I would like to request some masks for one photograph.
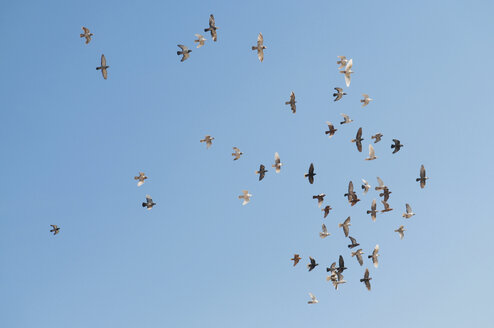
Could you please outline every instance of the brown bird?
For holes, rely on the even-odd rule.
[[[290,260],[294,261],[293,266],[296,266],[302,258],[298,255],[300,254],[294,254],[294,257]]]
[[[259,170],[254,173],[259,174],[259,181],[261,181],[264,177],[266,172],[268,172],[268,170],[265,170],[265,166],[261,164]]]
[[[264,49],[266,49],[266,46],[263,45],[263,36],[260,32],[258,35],[257,42],[257,46],[252,46],[252,50],[257,50],[258,59],[262,62],[264,57]]]
[[[384,210],[381,210],[382,213],[391,211],[394,209],[390,208],[390,205],[385,201],[383,200],[381,201],[384,206]]]
[[[345,56],[336,56],[340,59],[337,62],[338,65],[341,65],[337,68],[339,69],[342,69],[343,68],[347,65],[348,61]]]
[[[211,135],[206,135],[205,138],[200,140],[201,143],[204,142],[206,143],[207,150],[212,144],[212,141],[216,138],[209,136]]]
[[[347,93],[343,92],[343,89],[338,87],[333,88],[338,92],[334,93],[333,92],[333,97],[337,97],[334,99],[334,103],[335,102],[339,100],[345,95],[347,95]]]
[[[371,210],[367,210],[367,214],[371,214],[371,217],[374,222],[376,221],[377,210],[376,209],[377,205],[376,207],[376,201],[375,199],[372,201]]]
[[[296,104],[295,95],[293,91],[292,91],[290,96],[290,100],[287,102],[285,102],[286,105],[290,105],[291,109],[294,114],[296,113]]]
[[[356,138],[351,140],[351,142],[355,142],[358,150],[360,152],[362,152],[362,143],[361,143],[364,139],[362,137],[362,127],[360,127],[356,135]]]
[[[426,184],[426,180],[430,178],[426,177],[426,173],[424,165],[421,165],[420,173],[420,177],[416,179],[417,182],[420,181],[420,187],[423,188],[424,188]]]
[[[324,212],[324,217],[325,219],[328,215],[330,211],[331,210],[332,210],[331,206],[327,205],[326,207],[321,210]]]
[[[364,254],[362,250],[363,249],[359,249],[355,252],[352,252],[351,255],[352,257],[356,256],[359,264],[360,264],[361,267],[363,265],[363,261],[362,254]]]
[[[404,231],[406,231],[406,228],[405,230],[403,225],[401,225],[398,229],[394,230],[394,232],[398,232],[400,236],[400,239],[403,239],[404,237]]]
[[[313,163],[311,163],[309,169],[308,173],[304,174],[304,177],[308,178],[310,184],[313,184],[314,182],[314,176],[317,174],[314,171],[314,167]]]
[[[383,189],[383,192],[379,194],[380,197],[384,197],[384,201],[388,201],[389,197],[390,194],[392,193],[386,185]]]
[[[103,78],[106,80],[107,78],[107,69],[110,67],[106,65],[106,59],[103,53],[101,56],[101,66],[96,68],[96,70],[101,70]]]
[[[54,233],[52,234],[55,235],[59,233],[60,229],[57,225],[50,225],[53,229],[49,231]]]
[[[344,196],[348,198],[349,203],[353,206],[358,202],[361,200],[359,199],[358,199],[357,195],[354,191],[353,186],[353,182],[351,181],[349,182],[348,191]]]
[[[318,195],[314,195],[313,198],[313,199],[317,199],[318,201],[318,207],[322,207],[321,206],[324,200],[324,197],[327,196],[323,193],[322,193]],[[329,210],[328,211],[329,213]]]
[[[209,31],[214,42],[218,41],[217,40],[217,29],[219,29],[217,26],[216,28],[214,16],[211,13],[209,20],[209,28],[204,29],[205,33]]]
[[[183,45],[177,45],[181,50],[182,51],[177,51],[177,55],[182,55],[182,56],[181,63],[190,57],[189,53],[193,51],[191,50],[189,50],[188,47],[187,47]]]
[[[200,34],[196,34],[194,35],[198,38],[195,40],[194,39],[194,43],[198,43],[197,48],[201,48],[200,47],[204,46],[205,42],[206,39],[201,35]]]
[[[399,151],[404,145],[400,143],[401,142],[397,139],[392,139],[392,140],[394,144],[391,145],[391,148],[394,149],[393,154]]]
[[[350,239],[351,243],[352,244],[348,245],[348,249],[349,248],[351,249],[360,245],[361,244],[357,243],[356,239],[350,236],[348,238]]]
[[[369,271],[367,267],[366,270],[364,274],[364,278],[360,279],[360,282],[364,282],[366,287],[369,291],[371,290],[371,286],[370,281],[371,280],[373,279],[369,277]]]
[[[331,122],[327,121],[326,123],[328,126],[328,131],[325,131],[325,134],[329,135],[329,139],[330,138],[334,135],[337,130],[338,129],[335,129],[333,124]]]
[[[95,34],[89,32],[91,31],[87,28],[86,27],[82,27],[82,28],[84,32],[83,34],[80,34],[80,37],[83,38],[83,36],[86,40],[85,44],[87,44],[91,41],[91,37]]]
[[[315,258],[314,260],[311,256],[310,258],[309,256],[310,262],[307,266],[309,270],[309,272],[313,270],[315,267],[319,265],[320,264],[316,263]]]
[[[144,184],[145,180],[149,178],[144,174],[146,173],[142,172],[139,172],[139,176],[135,176],[134,179],[137,180],[138,180],[137,186],[139,187],[143,185],[141,184]]]
[[[376,143],[380,141],[381,141],[381,139],[383,135],[384,134],[378,133],[377,134],[371,137],[371,139],[375,139],[374,143]]]
[[[348,238],[349,230],[349,226],[351,225],[350,220],[351,222],[351,218],[349,216],[343,223],[339,223],[339,227],[343,228],[343,230],[346,238],[347,236]]]
[[[406,212],[401,216],[403,217],[407,219],[408,219],[415,215],[412,210],[410,205],[407,202],[406,207]]]

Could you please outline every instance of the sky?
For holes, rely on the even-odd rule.
[[[491,309],[494,289],[490,234],[494,227],[491,185],[494,175],[490,129],[493,120],[492,99],[494,4],[490,1],[122,1],[18,1],[1,2],[0,101],[1,121],[0,138],[2,182],[0,189],[0,327],[123,327],[298,327],[302,326],[433,327],[489,326],[492,322]],[[365,212],[378,197],[374,189],[364,196],[359,190],[362,177],[375,187],[378,175],[392,190],[389,202],[394,211],[379,216],[374,224]],[[375,245],[380,244],[380,264],[377,270],[367,258],[361,268],[351,254],[339,225],[348,215],[353,219],[349,234],[357,239],[367,257]],[[346,261],[345,283],[336,291],[326,280],[326,268],[342,254]],[[339,54],[354,59],[351,86],[347,89],[335,63]],[[364,161],[371,134],[382,132],[383,140],[375,145],[377,161]],[[334,209],[325,220],[312,195],[321,193]],[[262,64],[251,49],[261,31],[267,47]],[[352,180],[361,201],[352,208],[343,196]],[[202,32],[213,13],[218,29],[218,43]],[[430,178],[424,190],[415,181],[423,163]],[[363,153],[350,142],[359,127],[363,127]],[[184,44],[193,50],[189,59],[181,64],[177,44]],[[103,53],[108,60],[108,81],[96,69]],[[302,176],[313,162],[317,175],[312,186]],[[372,279],[371,293],[359,281],[368,266]],[[333,87],[343,87],[348,94],[341,101],[333,102]],[[84,25],[95,35],[88,46],[79,36]],[[277,151],[284,165],[279,175],[270,167]],[[298,108],[295,116],[285,104],[294,90]],[[207,40],[203,48],[194,48],[194,33],[203,33]],[[398,154],[391,154],[391,139],[398,138],[405,146]],[[148,193],[157,204],[150,212],[140,207]],[[245,188],[253,195],[250,203],[243,207],[238,197]],[[328,120],[339,129],[331,140],[324,134]],[[150,178],[139,188],[133,178],[141,170]],[[417,215],[407,221],[401,217],[408,202]],[[269,171],[260,183],[254,172],[262,163]],[[208,134],[216,137],[210,150],[198,141]],[[310,273],[306,268],[309,255],[321,264]],[[375,100],[362,109],[359,100],[364,92]],[[332,235],[323,240],[317,236],[324,222]],[[341,112],[349,115],[355,122],[340,126]],[[245,154],[235,162],[231,154],[234,145]],[[297,252],[304,258],[295,268],[289,259]],[[402,241],[394,230],[403,224],[407,230]],[[319,304],[307,305],[309,291],[319,299]],[[62,228],[56,237],[49,232],[51,223]]]

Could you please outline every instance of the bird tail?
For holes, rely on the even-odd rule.
[[[82,37],[86,37],[85,36],[84,34],[80,34],[81,39]]]
[[[343,224],[339,223],[338,225],[339,227],[343,227]]]
[[[416,178],[417,183],[419,180],[420,182],[420,178]]]
[[[372,255],[368,255],[368,258],[372,258]]]
[[[103,67],[97,67],[96,70],[99,70]]]
[[[395,145],[391,145],[391,148],[395,148]]]
[[[290,104],[290,102],[285,102],[286,105]]]
[[[182,55],[183,53],[184,52],[178,51],[177,50],[177,55]]]
[[[258,47],[252,46],[252,50],[256,50],[257,48]]]
[[[211,30],[211,28],[208,28],[204,29],[205,32],[207,32]]]
[[[148,204],[143,202],[142,205],[142,207],[146,207],[147,205]]]

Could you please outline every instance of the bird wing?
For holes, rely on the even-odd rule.
[[[84,27],[82,27],[82,28],[85,33],[86,34],[90,33],[90,30],[88,28]]]
[[[340,115],[344,118],[345,122],[351,121],[350,120],[350,119],[348,115],[341,113]]]
[[[347,237],[349,233],[349,229],[348,225],[345,224],[341,227],[343,227],[343,232],[344,230],[345,237]]]
[[[139,187],[143,185],[144,183],[143,179],[142,181],[141,179],[139,182],[138,180],[137,186]]]
[[[262,47],[263,43],[263,37],[262,33],[259,33],[258,36],[257,41],[258,45],[261,45]]]
[[[103,78],[106,80],[107,78],[107,70],[106,68],[102,68],[101,70]]]
[[[361,139],[362,135],[362,127],[360,127],[356,135],[356,139],[358,140]]]
[[[373,211],[375,211],[377,207],[376,203],[376,199],[375,198],[372,202],[371,209]]]
[[[420,174],[420,176],[423,180],[426,176],[426,174],[424,165],[421,165]]]
[[[314,172],[314,167],[313,163],[311,163],[309,169],[309,173],[311,176]]]
[[[312,301],[316,300],[316,298],[313,294],[309,292],[309,295]]]
[[[106,59],[103,53],[101,56],[101,67],[104,68],[102,67],[106,66]]]
[[[350,223],[351,219],[351,217],[349,217],[344,221],[344,225],[348,225]]]
[[[349,86],[351,82],[351,78],[350,74],[346,73],[348,74],[345,74],[345,82],[347,87],[349,87]]]
[[[354,192],[353,182],[351,181],[350,180],[348,187],[348,193],[351,194]]]
[[[369,157],[371,158],[375,157],[375,152],[373,147],[370,143],[369,146]]]
[[[360,265],[362,266],[363,264],[363,259],[361,254],[358,250],[356,253],[356,255],[357,259]]]
[[[262,48],[258,48],[257,51],[258,49],[258,59],[262,62],[264,57],[264,53]]]
[[[324,223],[323,225],[322,223],[322,231],[325,235],[327,232],[327,228]]]
[[[186,46],[182,45],[177,45],[178,47],[182,49],[183,52],[187,52],[188,50],[188,48]]]
[[[384,187],[384,183],[380,177],[377,177],[377,182],[378,180],[379,187],[382,187],[380,188]]]
[[[339,92],[337,93],[341,93],[343,90],[343,89],[339,87],[337,87],[333,88],[337,91]]]
[[[339,267],[343,268],[344,266],[344,260],[341,254],[339,257]]]
[[[148,203],[152,203],[153,202],[152,199],[150,195],[146,195],[146,200]]]
[[[56,230],[58,227],[57,225],[50,225],[52,228]]]
[[[353,59],[350,59],[347,63],[346,68],[345,66],[345,71],[347,71],[351,70],[351,69],[353,65]]]
[[[356,244],[357,243],[355,239],[353,237],[349,236],[349,240],[350,239],[352,244]]]
[[[209,24],[211,27],[215,26],[215,21],[214,16],[215,15],[211,14],[209,20]]]

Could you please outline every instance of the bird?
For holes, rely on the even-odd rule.
[[[351,69],[353,65],[353,59],[350,59],[347,63],[344,69],[339,72],[345,75],[345,82],[347,87],[349,87],[351,82],[351,74],[354,73]]]
[[[324,200],[324,197],[327,196],[323,193],[322,193],[318,195],[315,195],[311,198],[316,199],[318,200],[318,207],[322,207],[321,206]]]
[[[331,274],[330,275],[326,277],[326,281],[336,281],[338,280],[338,276],[336,272],[331,272]]]
[[[391,148],[394,149],[393,154],[398,152],[404,145],[400,143],[401,142],[397,139],[393,139],[391,140],[395,143],[391,145]]]
[[[217,29],[219,29],[215,24],[215,20],[213,14],[211,14],[209,20],[209,28],[204,29],[204,32],[208,32],[209,31],[214,42],[218,41],[217,40]]]
[[[308,173],[304,174],[304,177],[307,178],[308,178],[310,184],[313,184],[314,182],[314,176],[317,174],[314,171],[314,167],[313,163],[311,163],[309,168]]]
[[[178,47],[181,48],[181,51],[177,51],[177,55],[182,55],[182,57],[181,62],[182,62],[189,58],[191,56],[189,55],[192,50],[189,50],[186,46],[182,45],[179,44]]]
[[[352,257],[356,256],[359,264],[360,264],[361,267],[363,265],[363,261],[362,254],[364,254],[362,250],[363,249],[359,249],[355,252],[352,252],[351,255]]]
[[[360,187],[364,190],[363,194],[364,192],[364,195],[368,192],[371,187],[369,183],[366,180],[362,179],[363,185]]]
[[[85,44],[87,44],[91,41],[91,37],[95,34],[89,32],[91,31],[87,28],[86,27],[82,27],[82,28],[84,32],[83,34],[80,34],[81,39],[82,38],[84,37],[86,39]]]
[[[201,143],[204,142],[206,143],[207,150],[212,144],[212,140],[216,139],[215,138],[210,136],[211,135],[206,135],[204,139],[200,140]]]
[[[308,263],[307,266],[308,270],[309,268],[309,272],[313,270],[313,269],[320,264],[316,263],[315,259],[311,257],[309,257],[310,261],[309,265]]]
[[[101,70],[103,78],[106,80],[107,78],[107,69],[111,66],[107,66],[106,63],[106,59],[103,53],[101,56],[101,66],[96,68],[96,70]]]
[[[342,227],[346,238],[347,236],[348,238],[349,230],[349,226],[351,225],[350,220],[351,222],[351,218],[349,216],[343,223],[339,223],[339,227]]]
[[[351,181],[350,180],[348,188],[348,192],[343,195],[348,198],[349,203],[353,206],[358,202],[360,201],[354,191],[353,186],[353,182]]]
[[[383,200],[381,201],[384,207],[384,209],[380,211],[383,213],[388,212],[393,210],[394,209],[390,208],[390,205],[385,201]]]
[[[351,243],[352,244],[348,245],[348,249],[349,248],[351,249],[360,245],[361,244],[357,243],[356,239],[350,236],[348,238],[350,239]]]
[[[380,197],[384,197],[384,201],[386,201],[387,202],[389,198],[389,195],[392,193],[386,185],[383,189],[383,192],[379,194]]]
[[[377,213],[376,209],[377,205],[376,206],[376,201],[375,199],[372,201],[371,210],[367,210],[367,214],[371,214],[371,217],[374,222],[376,221],[376,217]]]
[[[351,142],[355,142],[358,150],[360,152],[362,152],[362,142],[364,139],[362,137],[362,127],[360,127],[357,132],[355,139],[352,139]]]
[[[290,260],[294,261],[293,266],[296,266],[302,258],[298,255],[300,254],[294,254],[294,257]]]
[[[404,237],[404,231],[406,231],[406,228],[405,230],[403,225],[401,225],[398,229],[394,230],[394,232],[398,232],[400,236],[400,239],[403,239]]]
[[[323,225],[322,223],[322,232],[319,232],[320,239],[321,238],[323,239],[330,235],[330,233],[328,233],[327,228],[324,223]]]
[[[51,233],[52,231],[54,236],[55,235],[59,233],[60,229],[57,225],[50,225],[53,229],[50,230]]]
[[[250,195],[247,190],[242,190],[242,192],[243,194],[238,196],[239,199],[243,199],[243,201],[242,205],[245,205],[250,202],[250,198],[252,197],[251,193]]]
[[[344,260],[341,254],[339,257],[339,267],[337,268],[337,272],[339,273],[343,273],[343,271],[347,269],[344,264]]]
[[[379,143],[377,142],[381,141],[381,139],[383,135],[384,134],[379,133],[375,134],[375,135],[371,137],[371,139],[375,139],[374,143]]]
[[[271,166],[274,168],[275,168],[276,173],[280,173],[281,167],[283,164],[282,162],[281,164],[280,158],[278,152],[276,152],[275,155],[275,163]]]
[[[343,116],[344,120],[345,121],[340,122],[340,124],[347,124],[353,122],[353,120],[349,118],[349,116],[345,114],[341,113],[340,115]]]
[[[379,177],[377,177],[378,184],[379,185],[375,187],[375,190],[384,190],[382,189],[387,188],[384,184],[383,180]]]
[[[407,219],[408,219],[415,215],[412,210],[409,204],[407,202],[406,207],[406,212],[401,216],[403,217]]]
[[[364,94],[361,96],[365,97],[359,101],[362,103],[362,107],[364,107],[368,105],[370,101],[374,100],[367,95],[368,94]]]
[[[338,66],[339,65],[341,65],[337,68],[340,69],[344,68],[347,64],[348,61],[347,60],[345,56],[336,56],[341,60],[337,61]]]
[[[368,161],[377,159],[377,155],[376,157],[374,149],[372,145],[373,144],[369,144],[369,157],[364,160],[367,160]]]
[[[232,160],[238,160],[241,156],[242,154],[243,156],[243,152],[240,152],[239,148],[235,147],[233,147],[234,154],[233,152],[232,155],[235,158]]]
[[[328,131],[325,131],[325,134],[329,135],[329,139],[330,138],[334,135],[337,130],[338,129],[335,129],[333,124],[331,122],[327,121],[326,123],[328,126]]]
[[[379,245],[376,245],[372,253],[372,255],[369,255],[368,258],[371,258],[375,268],[379,267],[378,266],[378,259],[379,253],[378,255],[379,249]]]
[[[338,290],[338,285],[341,284],[346,283],[346,281],[342,279],[340,280],[334,280],[332,281],[333,285],[335,288],[335,290]]]
[[[308,301],[308,304],[315,304],[319,302],[313,294],[309,292],[309,297],[310,295],[311,300]]]
[[[360,282],[364,282],[366,287],[369,291],[371,290],[371,286],[370,281],[371,280],[373,279],[369,277],[369,271],[367,267],[366,270],[364,274],[364,278],[360,279]]]
[[[254,172],[257,174],[259,174],[259,181],[261,181],[264,177],[266,172],[268,172],[268,170],[265,170],[265,166],[262,164],[261,164],[258,171]]]
[[[343,89],[339,87],[335,87],[336,93],[333,93],[333,97],[335,97],[334,102],[338,101],[339,100],[345,95],[347,95],[347,93],[343,92]]]
[[[146,195],[146,202],[144,202],[142,203],[142,207],[146,207],[148,209],[146,210],[150,210],[157,204],[155,203],[154,203],[150,195]]]
[[[206,39],[200,34],[195,34],[195,35],[197,39],[193,41],[195,42],[193,43],[198,43],[197,48],[199,48],[203,46],[204,46]]]
[[[145,174],[144,172],[139,172],[139,176],[135,176],[134,179],[137,180],[138,180],[137,186],[139,187],[143,185],[146,179],[148,179],[148,178]]]
[[[324,218],[326,218],[330,211],[331,210],[332,210],[331,206],[327,205],[327,206],[322,209],[322,210],[324,213]]]
[[[426,180],[430,178],[426,177],[426,173],[424,165],[421,165],[420,172],[420,177],[416,179],[417,182],[420,181],[420,186],[422,189],[424,188],[426,184]]]
[[[330,267],[328,267],[326,268],[326,272],[330,272],[332,273],[336,271],[337,270],[336,266],[336,262],[333,262]]]
[[[257,42],[257,46],[252,46],[252,50],[257,50],[257,53],[259,61],[262,62],[264,57],[264,49],[268,48],[263,44],[263,37],[262,33],[259,33],[258,35]]]
[[[290,105],[291,109],[294,114],[296,113],[296,104],[295,95],[293,91],[292,91],[290,96],[290,100],[284,103],[287,105]]]

